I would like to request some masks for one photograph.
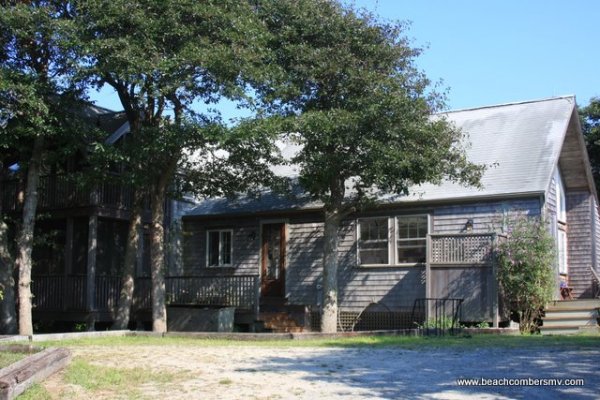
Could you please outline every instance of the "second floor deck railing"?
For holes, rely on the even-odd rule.
[[[133,192],[131,187],[110,179],[95,185],[86,185],[79,182],[69,175],[59,174],[40,177],[38,188],[38,210],[49,210],[88,206],[101,206],[122,209],[131,209],[133,201]],[[2,209],[7,212],[18,211],[22,208],[22,199],[24,188],[24,182],[14,179],[0,181],[0,201],[2,201]]]

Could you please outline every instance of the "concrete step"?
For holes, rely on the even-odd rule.
[[[570,309],[573,310],[577,309],[584,310],[595,309],[600,308],[600,299],[582,299],[578,300],[560,300],[549,302],[546,306],[546,310]]]

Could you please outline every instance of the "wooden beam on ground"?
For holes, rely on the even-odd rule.
[[[72,356],[70,350],[63,348],[50,348],[34,354],[11,365],[0,370],[0,400],[12,400],[22,393],[33,384],[40,382],[51,375],[64,368],[70,361]]]

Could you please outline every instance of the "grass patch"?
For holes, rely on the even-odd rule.
[[[126,394],[131,397],[139,396],[137,387],[143,384],[150,382],[160,384],[170,383],[178,378],[173,374],[163,372],[156,373],[144,368],[117,368],[93,365],[76,357],[66,370],[64,379],[68,383],[80,386],[90,392],[106,392],[118,394]]]
[[[227,339],[214,339],[171,337],[155,337],[133,336],[91,338],[39,343],[45,346],[64,346],[68,347],[85,346],[149,346],[160,345],[204,347],[217,347],[221,346],[236,347],[254,346],[259,347],[398,347],[410,349],[443,348],[463,347],[467,348],[498,347],[509,348],[551,346],[576,347],[600,347],[600,334],[587,334],[568,336],[510,335],[485,335],[481,334],[470,336],[418,337],[410,336],[366,336],[346,338],[327,339],[279,340],[250,341]]]
[[[0,352],[0,368],[4,368],[28,356],[29,354],[17,352]]]
[[[223,379],[221,379],[218,383],[222,385],[229,385],[233,383],[233,381],[231,379],[227,378]]]
[[[48,391],[44,387],[39,384],[34,384],[28,389],[18,397],[18,400],[52,400],[52,397]]]

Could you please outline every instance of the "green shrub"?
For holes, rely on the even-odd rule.
[[[519,314],[519,328],[522,333],[532,333],[537,331],[541,311],[546,303],[552,299],[555,287],[555,275],[553,266],[556,259],[554,240],[550,235],[547,226],[544,221],[536,218],[521,218],[514,223],[510,232],[505,240],[501,240],[497,248],[498,272],[498,277],[503,297],[510,310]]]

